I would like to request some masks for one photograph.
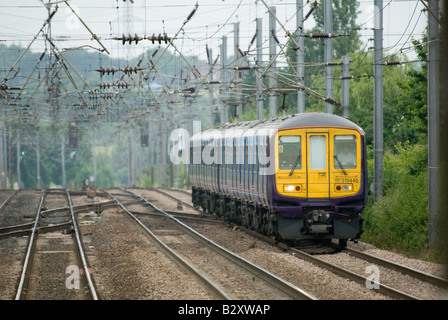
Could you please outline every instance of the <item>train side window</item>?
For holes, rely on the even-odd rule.
[[[335,169],[355,169],[357,166],[357,149],[356,136],[352,135],[334,135],[334,153],[335,157],[334,166]]]
[[[301,136],[279,136],[279,144],[278,148],[279,152],[279,170],[291,170],[295,163],[297,163],[295,169],[302,169],[302,164],[301,153],[302,155],[301,146]]]

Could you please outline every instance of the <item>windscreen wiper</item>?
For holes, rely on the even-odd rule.
[[[348,175],[341,163],[340,161],[336,155],[334,155],[334,160],[335,158],[338,164],[342,170],[344,174],[344,175]]]
[[[299,154],[295,161],[291,170],[289,174],[290,177],[293,173],[301,158],[301,154]]]

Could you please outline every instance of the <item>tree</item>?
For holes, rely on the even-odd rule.
[[[360,50],[361,42],[356,23],[357,17],[360,12],[358,1],[354,0],[332,0],[333,8],[333,33],[343,35],[333,39],[334,58],[339,60],[342,56],[355,53]],[[305,86],[321,93],[324,93],[324,68],[321,64],[323,63],[324,50],[323,39],[312,39],[305,37],[304,42],[305,63],[308,65],[305,69]],[[317,25],[305,34],[324,33],[324,10],[323,1],[320,1],[313,13],[313,17]],[[322,100],[311,97],[306,97],[306,107],[307,111],[313,110],[316,111],[322,110],[324,105]],[[285,105],[288,113],[296,112],[296,98],[294,94],[290,94],[286,96]],[[287,56],[294,66],[296,61],[296,51],[292,49],[296,46],[291,42],[287,49]],[[290,67],[283,72],[294,74]],[[278,104],[284,102],[280,98]]]
[[[333,7],[332,20],[333,33],[343,36],[333,39],[334,57],[338,58],[351,53],[355,52],[359,49],[361,42],[356,21],[357,17],[360,12],[358,9],[359,7],[359,1],[355,0],[332,0]],[[311,33],[324,33],[324,5],[322,0],[317,6],[313,13],[313,17],[316,22],[316,26],[311,31]],[[323,51],[319,45],[319,54],[323,60]],[[312,39],[308,41],[313,41]]]

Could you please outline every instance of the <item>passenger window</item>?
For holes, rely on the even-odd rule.
[[[357,153],[357,149],[356,136],[352,135],[335,135],[334,138],[334,152],[335,158],[334,165],[335,169],[355,169],[357,166],[357,159],[356,155]]]
[[[295,163],[296,165],[294,169],[302,169],[302,161],[301,156],[302,158],[301,143],[301,136],[279,136],[279,170],[291,170]]]
[[[315,170],[321,170],[326,169],[327,156],[326,151],[327,150],[326,145],[326,136],[309,136],[309,153],[310,169]]]

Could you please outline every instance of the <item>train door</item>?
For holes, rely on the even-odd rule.
[[[329,145],[328,141],[329,137],[329,133],[313,132],[308,132],[307,135],[307,198],[329,198],[329,183],[330,179],[329,162]]]

